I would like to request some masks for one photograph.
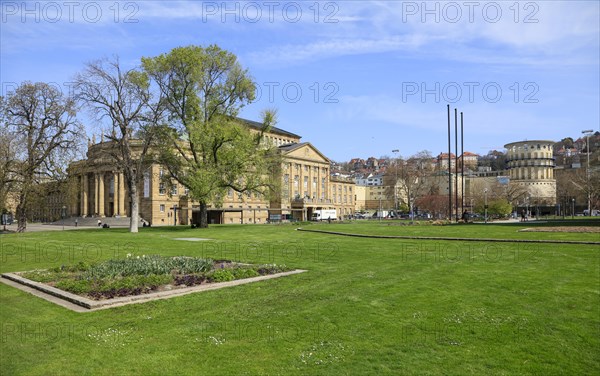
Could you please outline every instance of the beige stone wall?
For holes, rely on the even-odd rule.
[[[554,175],[554,163],[553,148],[554,142],[546,140],[531,140],[516,142],[505,145],[507,152],[507,166],[509,176],[513,182],[517,183],[526,189],[531,200],[537,201],[546,205],[556,205],[556,181]]]
[[[355,185],[354,189],[355,195],[355,202],[354,200],[355,208],[355,212],[362,211],[366,210],[367,188],[368,187],[364,186]]]

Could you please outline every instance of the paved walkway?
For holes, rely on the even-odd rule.
[[[78,226],[78,227],[66,225],[64,227],[61,225],[48,224],[32,223],[27,224],[26,232],[56,231],[62,231],[82,229],[96,229],[100,230],[103,229],[96,226]],[[6,230],[10,232],[16,232],[17,228],[17,224],[15,222],[14,224],[6,226]],[[111,228],[128,228],[128,226],[112,225],[111,224]],[[4,233],[3,232],[4,226],[0,226],[0,234]]]

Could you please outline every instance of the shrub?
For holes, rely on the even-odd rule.
[[[285,265],[267,264],[263,264],[265,265],[260,265],[256,267],[255,268],[258,274],[263,275],[273,274],[288,271],[292,269],[290,268]]]
[[[207,277],[210,281],[215,282],[220,282],[231,281],[235,279],[234,275],[233,274],[230,270],[226,269],[218,269],[208,274]]]
[[[156,274],[156,275],[173,273],[178,274],[184,274],[206,272],[212,269],[213,261],[209,259],[186,257],[165,257],[157,255],[129,257],[121,260],[108,260],[92,266],[85,272],[85,278],[111,278],[119,276],[145,275]]]
[[[259,274],[256,270],[249,268],[236,268],[232,270],[233,276],[237,279],[241,279],[254,277],[259,276]]]
[[[113,279],[114,280],[109,280],[97,289],[100,291],[105,291],[127,289],[143,288],[150,289],[155,289],[162,285],[173,283],[173,276],[166,274],[160,275],[150,274],[152,275],[140,276],[131,276]]]
[[[174,284],[176,285],[180,285],[191,286],[198,285],[206,281],[207,277],[203,274],[189,274],[187,275],[179,275],[174,277]]]

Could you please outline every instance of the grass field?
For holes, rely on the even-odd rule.
[[[598,245],[533,244],[356,238],[296,231],[294,226],[244,226],[226,225],[203,230],[184,228],[145,228],[135,235],[119,229],[0,235],[2,273],[144,254],[181,255],[232,259],[241,262],[286,264],[309,272],[282,278],[175,298],[79,314],[0,283],[1,356],[0,375],[38,375],[69,374],[96,375],[135,374],[154,375],[177,374],[296,374],[300,375],[371,374],[599,374],[600,368],[600,250]],[[369,234],[478,237],[516,239],[600,240],[598,234],[519,233],[517,229],[536,226],[532,223],[510,225],[398,226],[365,221],[348,224],[307,224],[305,228]],[[173,239],[194,237],[211,240],[194,242]]]

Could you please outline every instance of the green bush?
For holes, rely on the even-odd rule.
[[[259,276],[259,274],[256,270],[249,268],[236,268],[232,270],[232,273],[236,280],[237,279],[241,279],[254,277]]]
[[[231,281],[235,279],[236,279],[233,274],[229,269],[219,269],[212,272],[207,275],[207,278],[213,282],[220,282]]]
[[[101,284],[96,286],[94,290],[101,291],[108,291],[126,289],[146,288],[153,289],[159,286],[169,284],[173,282],[173,277],[168,274],[159,275],[151,274],[152,275],[119,277],[114,279],[108,280]]]

